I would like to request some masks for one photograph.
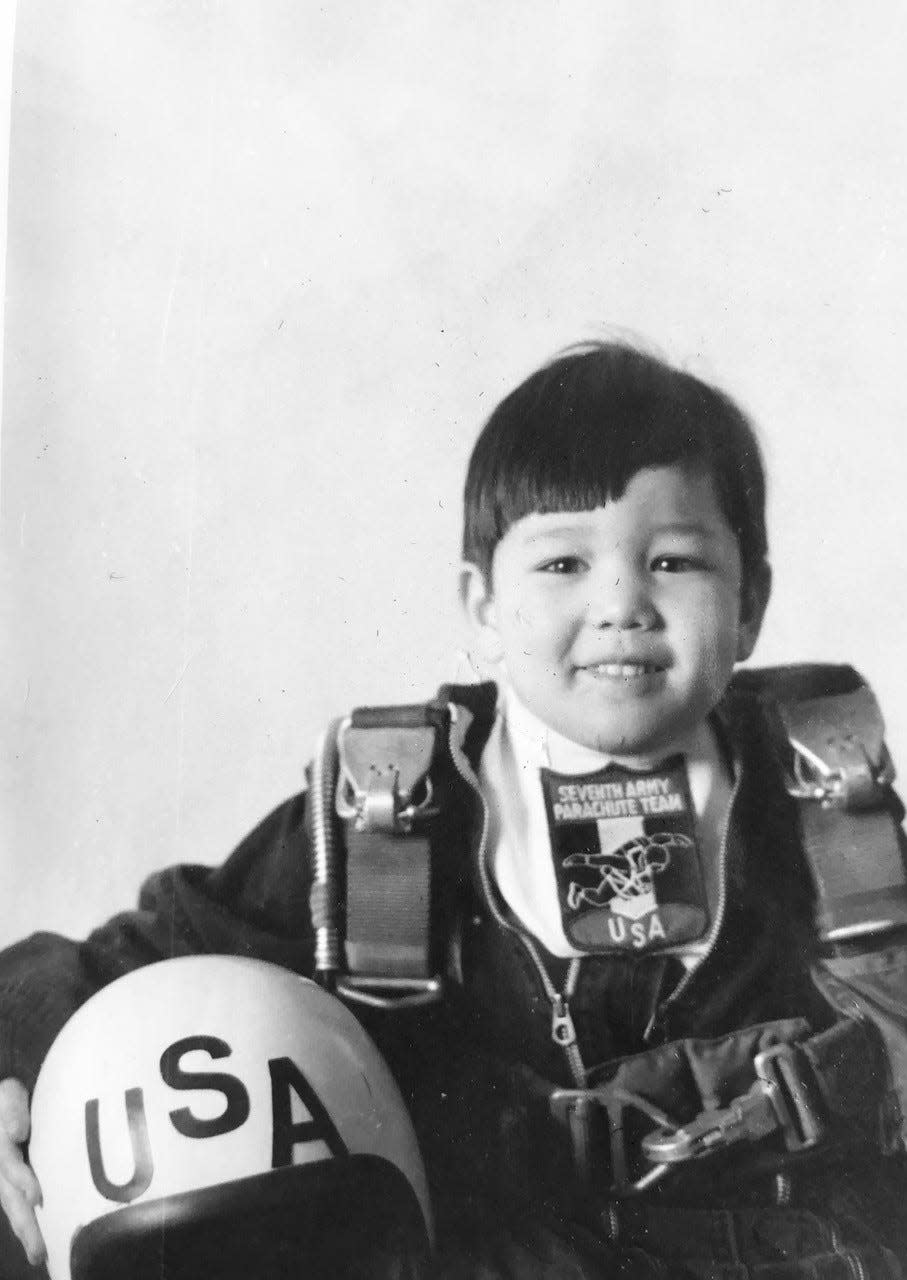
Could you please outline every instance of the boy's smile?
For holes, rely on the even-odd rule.
[[[622,497],[594,510],[527,515],[513,524],[494,550],[490,591],[476,568],[467,567],[463,597],[486,659],[503,663],[508,680],[524,705],[548,726],[573,741],[626,760],[647,762],[665,753],[705,718],[723,695],[736,660],[748,657],[755,643],[768,594],[768,580],[743,591],[738,541],[720,509],[711,477],[674,466],[647,468],[633,476]]]

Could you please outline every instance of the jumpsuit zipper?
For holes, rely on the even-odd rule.
[[[455,704],[449,703],[451,719],[448,743],[451,759],[457,772],[475,794],[481,807],[482,827],[476,853],[480,879],[487,904],[495,920],[519,939],[531,958],[552,1009],[551,1039],[564,1050],[574,1083],[580,1088],[586,1087],[587,1074],[576,1039],[576,1033],[569,1005],[578,981],[582,957],[572,957],[563,991],[557,992],[532,937],[502,915],[496,903],[487,865],[487,849],[489,826],[489,811],[474,771],[454,737],[460,710]],[[741,771],[737,768],[722,830],[719,854],[719,893],[715,919],[703,953],[698,962],[684,974],[671,994],[657,1006],[643,1034],[644,1042],[649,1043],[664,1022],[671,1008],[687,989],[694,976],[714,950],[725,917],[727,900],[727,855],[732,814],[740,790]]]
[[[486,902],[496,922],[516,936],[524,947],[532,960],[551,1008],[551,1040],[564,1051],[573,1081],[578,1088],[586,1087],[587,1074],[579,1048],[569,1002],[575,992],[580,972],[581,957],[571,958],[563,990],[559,992],[552,981],[536,945],[529,935],[502,914],[496,903],[487,865],[487,851],[489,824],[489,809],[472,768],[454,739],[454,731],[459,709],[450,703],[451,727],[448,745],[455,770],[475,794],[481,807],[482,825],[476,856],[480,878]]]

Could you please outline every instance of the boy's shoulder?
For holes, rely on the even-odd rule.
[[[854,666],[814,663],[738,669],[724,699],[731,716],[746,704],[756,708],[780,740],[788,790],[793,797],[849,810],[866,810],[886,805],[895,773],[884,742],[885,728],[882,713],[872,688]]]
[[[758,697],[763,700],[790,703],[814,701],[818,699],[847,696],[861,689],[867,690],[871,696],[871,689],[864,677],[850,664],[812,663],[797,663],[760,667],[743,667],[736,669],[728,692]]]
[[[842,664],[802,664],[739,670],[729,688],[726,703],[731,718],[756,714],[782,777],[784,790],[797,808],[799,839],[817,892],[816,923],[823,943],[838,944],[907,926],[907,891],[901,823],[905,810],[893,788],[895,771],[885,743],[883,715],[871,686],[853,666]]]

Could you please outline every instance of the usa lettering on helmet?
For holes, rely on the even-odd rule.
[[[175,1090],[196,1090],[222,1093],[225,1106],[218,1116],[201,1118],[187,1106],[169,1111],[169,1121],[178,1134],[195,1142],[238,1130],[250,1117],[249,1093],[239,1078],[226,1072],[190,1071],[183,1066],[183,1058],[192,1051],[204,1051],[213,1061],[228,1058],[232,1052],[230,1045],[218,1037],[199,1035],[182,1038],[169,1046],[160,1057],[160,1074],[164,1083]],[[301,1144],[321,1144],[323,1150],[317,1153],[321,1159],[346,1154],[346,1146],[322,1102],[296,1063],[286,1056],[267,1060],[271,1086],[272,1132],[272,1169],[292,1165],[295,1148]],[[100,1102],[96,1097],[85,1101],[85,1138],[91,1178],[99,1194],[114,1203],[128,1204],[152,1188],[154,1164],[142,1086],[124,1090],[124,1108],[134,1167],[128,1181],[114,1183],[106,1172],[101,1145]],[[306,1110],[306,1119],[293,1119],[293,1094]]]
[[[147,965],[106,986],[83,1005],[63,1028],[47,1054],[34,1090],[29,1155],[44,1194],[36,1213],[46,1243],[50,1280],[85,1280],[86,1275],[123,1275],[122,1257],[145,1258],[151,1273],[136,1263],[136,1275],[157,1274],[163,1246],[175,1253],[192,1241],[193,1274],[209,1274],[208,1264],[194,1263],[234,1240],[244,1274],[255,1274],[263,1252],[313,1248],[320,1222],[336,1222],[336,1187],[357,1185],[374,1190],[363,1201],[362,1229],[383,1240],[380,1214],[368,1216],[387,1196],[389,1231],[397,1221],[410,1223],[414,1248],[428,1248],[433,1228],[427,1182],[411,1120],[388,1067],[356,1018],[333,995],[285,969],[239,956],[189,956]],[[262,1232],[245,1228],[262,1214]],[[354,1205],[343,1220],[355,1223]],[[265,1259],[259,1273],[271,1274]]]

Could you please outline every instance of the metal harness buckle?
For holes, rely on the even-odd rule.
[[[645,1154],[651,1162],[669,1166],[709,1156],[743,1140],[756,1141],[777,1132],[781,1132],[787,1151],[800,1151],[816,1145],[825,1133],[825,1124],[817,1110],[804,1067],[806,1057],[792,1044],[780,1044],[756,1054],[754,1063],[757,1079],[750,1089],[725,1107],[706,1110],[690,1122],[675,1128],[666,1127],[646,1136],[642,1143]]]
[[[550,1096],[549,1103],[552,1114],[569,1132],[574,1164],[579,1180],[588,1186],[593,1183],[599,1170],[599,1158],[601,1151],[601,1124],[603,1120],[607,1123],[611,1183],[608,1189],[622,1195],[639,1194],[655,1185],[671,1170],[666,1161],[636,1177],[631,1172],[631,1156],[625,1122],[627,1112],[633,1110],[640,1112],[659,1126],[674,1128],[668,1115],[644,1097],[616,1085],[603,1085],[595,1088],[579,1089],[556,1089]]]
[[[358,831],[377,830],[399,834],[408,834],[416,820],[433,816],[438,812],[433,806],[433,789],[428,772],[435,746],[436,730],[430,725],[414,727],[359,727],[346,720],[338,733],[339,767],[335,810],[341,819],[354,821]]]
[[[895,777],[895,771],[884,741],[884,723],[872,692],[863,686],[849,694],[809,700],[785,709],[783,717],[793,755],[792,770],[787,780],[787,791],[796,799],[819,801],[824,807],[836,807],[851,811],[880,808]]]
[[[790,742],[794,751],[793,776],[786,789],[793,798],[819,801],[824,807],[836,807],[851,810],[877,807],[881,797],[894,780],[895,773],[887,748],[882,746],[878,763],[871,761],[860,741],[852,737],[839,740],[835,767],[830,766],[806,745],[791,738]]]
[[[425,979],[413,978],[371,977],[360,975],[344,975],[337,978],[335,989],[338,995],[360,1005],[390,1011],[398,1011],[422,1007],[439,1002],[444,994],[444,982],[440,976]]]

